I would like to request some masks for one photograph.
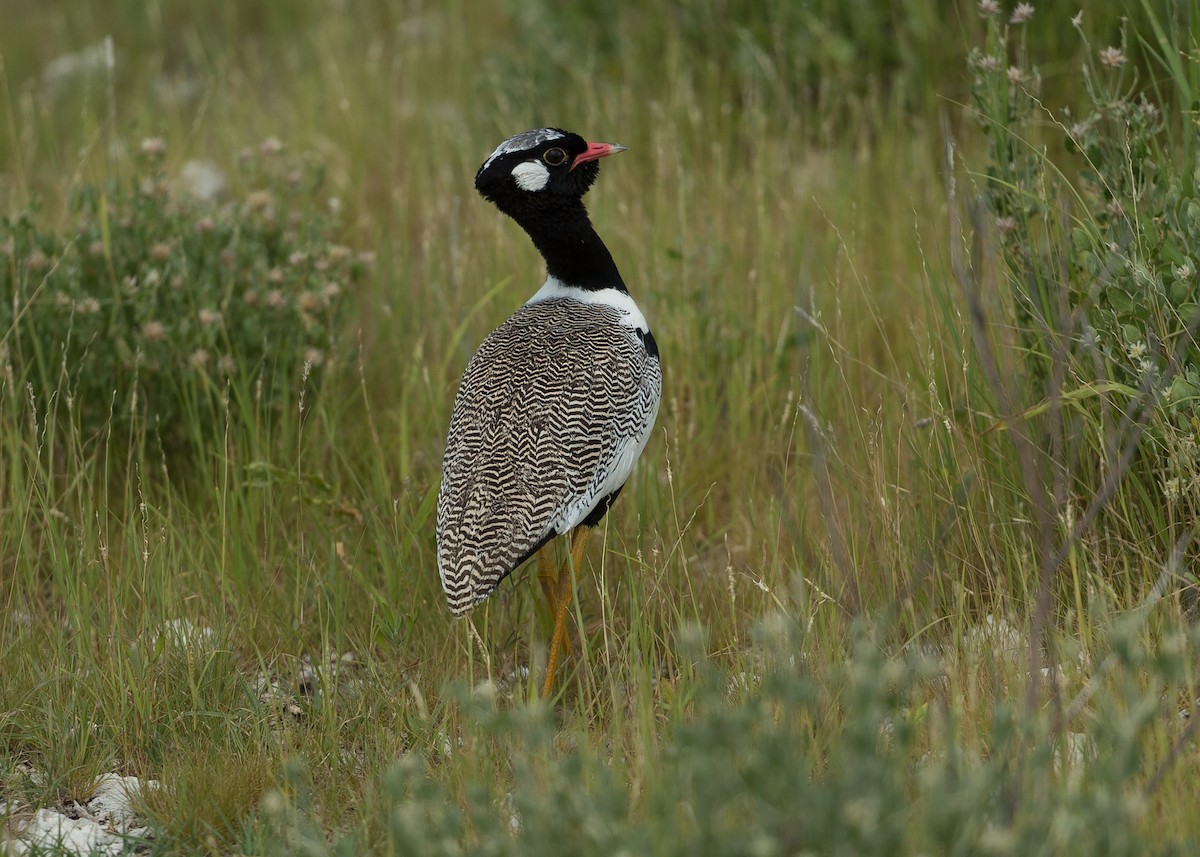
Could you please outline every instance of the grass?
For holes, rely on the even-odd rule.
[[[748,4],[702,4],[665,11],[379,2],[356,7],[310,2],[283,16],[273,4],[16,4],[0,42],[0,212],[14,214],[39,201],[41,223],[71,235],[68,194],[86,180],[138,180],[138,141],[162,136],[168,176],[198,157],[218,162],[237,201],[259,190],[260,141],[275,136],[341,211],[336,239],[376,257],[373,276],[353,289],[336,360],[301,380],[284,408],[257,407],[250,373],[225,391],[181,378],[186,453],[166,448],[164,428],[128,413],[128,400],[73,400],[72,366],[56,377],[0,366],[0,797],[11,814],[85,798],[98,775],[113,770],[163,782],[146,800],[154,853],[562,853],[864,853],[1168,853],[1195,841],[1196,762],[1176,713],[1195,700],[1192,621],[1175,595],[1151,597],[1189,523],[1166,518],[1153,475],[1134,469],[1083,536],[1065,540],[1066,503],[1052,511],[1055,542],[1069,549],[1053,576],[1049,614],[1037,611],[1045,534],[1012,438],[1022,423],[1049,468],[1063,463],[1038,419],[1004,423],[954,267],[941,113],[960,142],[958,196],[982,195],[985,142],[959,106],[968,99],[967,49],[983,37],[974,3],[942,16],[940,3],[860,4],[861,17],[798,18]],[[553,703],[535,701],[549,628],[531,573],[518,573],[466,621],[450,621],[437,580],[431,518],[455,382],[475,345],[541,283],[540,260],[516,227],[476,197],[470,182],[482,158],[508,134],[549,123],[628,145],[587,200],[664,353],[665,394],[657,430],[630,485],[594,540],[578,583],[578,650]],[[1023,407],[1053,398],[1027,363],[997,262],[982,258],[984,335]],[[1051,86],[1070,94],[1078,47],[1057,35],[1075,9],[1039,3],[1029,40]],[[45,62],[113,35],[117,64],[55,88],[38,78]],[[1064,679],[1030,690],[1031,627],[1047,625],[1039,663],[1062,663]],[[1081,404],[1072,449],[1098,449],[1113,423]],[[1068,498],[1078,516],[1098,491],[1086,474],[1113,464],[1101,457],[1072,470]],[[1086,10],[1095,45],[1115,40],[1105,10]],[[171,637],[176,619],[212,636]],[[895,51],[870,48],[899,27]],[[843,30],[812,39],[814,19]],[[108,429],[83,431],[82,409]],[[1076,741],[1086,761],[1064,763]]]

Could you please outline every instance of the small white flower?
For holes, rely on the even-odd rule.
[[[979,0],[978,7],[979,14],[984,17],[992,17],[998,14],[1001,10],[998,0]]]
[[[1191,278],[1195,272],[1192,263],[1190,259],[1186,259],[1183,263],[1172,270],[1177,280],[1187,280]]]
[[[1010,66],[1007,71],[1007,78],[1010,83],[1017,84],[1023,83],[1027,79],[1023,70],[1016,66]]]
[[[1100,60],[1103,65],[1112,68],[1119,68],[1125,64],[1127,60],[1125,53],[1121,48],[1112,46],[1101,49],[1100,56]]]
[[[1126,355],[1132,360],[1137,361],[1146,357],[1148,350],[1146,343],[1142,341],[1138,341],[1126,346]]]
[[[1015,8],[1010,19],[1010,24],[1017,25],[1025,23],[1031,19],[1034,13],[1034,7],[1031,3],[1021,2]]]
[[[191,368],[197,370],[201,370],[205,368],[210,361],[211,357],[210,353],[204,349],[196,349],[189,357],[188,361]]]
[[[222,319],[221,313],[217,311],[207,308],[202,308],[198,314],[201,325],[205,327],[211,327],[220,323]]]
[[[277,137],[271,136],[264,140],[260,145],[259,150],[264,155],[276,155],[284,149],[283,143]]]
[[[160,137],[150,137],[142,140],[140,146],[142,153],[149,155],[158,155],[163,154],[166,150],[166,145],[164,139]]]
[[[1162,490],[1164,495],[1168,501],[1173,501],[1178,500],[1181,495],[1181,482],[1179,478],[1175,477],[1162,481]]]

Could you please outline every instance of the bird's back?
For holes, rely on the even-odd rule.
[[[554,298],[528,303],[486,338],[467,366],[454,406],[445,453],[437,517],[438,567],[452,612],[462,613],[491,592],[500,581],[546,540],[579,524],[600,502],[622,486],[645,443],[657,413],[662,381],[657,358],[648,353],[643,335],[627,324],[621,311],[609,305]]]

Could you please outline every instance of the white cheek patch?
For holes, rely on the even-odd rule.
[[[549,171],[542,163],[534,161],[528,161],[518,164],[512,171],[512,175],[518,186],[522,190],[534,192],[545,188],[549,180]]]

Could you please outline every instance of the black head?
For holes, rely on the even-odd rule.
[[[479,169],[475,180],[476,190],[506,213],[519,219],[522,212],[544,210],[566,201],[578,202],[593,184],[599,172],[598,159],[626,150],[623,145],[607,143],[589,143],[579,135],[554,128],[542,128],[520,133],[501,143]]]

